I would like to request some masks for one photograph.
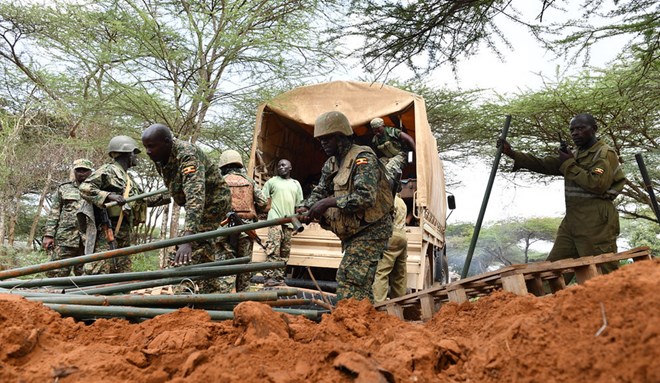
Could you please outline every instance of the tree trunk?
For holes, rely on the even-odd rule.
[[[6,218],[6,206],[4,203],[0,203],[0,245],[4,245],[5,241],[5,232],[6,224],[5,226]],[[0,193],[0,201],[4,201],[4,193]]]
[[[169,210],[172,204],[164,206],[163,215],[161,218],[161,225],[159,237],[160,241],[167,238],[169,217]],[[162,248],[159,252],[159,265],[161,269],[167,267],[167,258],[168,248]]]
[[[49,172],[47,177],[46,184],[40,196],[36,211],[31,227],[27,241],[27,245],[28,247],[32,246],[36,235],[36,232],[44,202],[50,188],[51,178],[52,180],[52,174]]]
[[[8,242],[8,246],[12,247],[14,246],[15,234],[16,225],[19,212],[19,207],[20,201],[17,199],[12,199],[12,203],[14,203],[14,208],[10,212],[9,219]]]

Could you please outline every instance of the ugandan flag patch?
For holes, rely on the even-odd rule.
[[[368,164],[368,159],[363,157],[359,157],[361,158],[357,158],[355,162],[356,165],[363,165]]]
[[[604,172],[604,170],[600,168],[595,168],[593,169],[593,173],[594,173],[598,175],[602,175]]]
[[[183,168],[182,172],[184,175],[191,174],[196,172],[196,167],[193,165],[191,165],[184,168]]]

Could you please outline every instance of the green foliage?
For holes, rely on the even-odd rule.
[[[154,250],[150,251],[136,255],[131,256],[132,262],[132,272],[148,271],[159,270],[159,250]]]
[[[651,253],[657,256],[660,252],[660,224],[655,222],[639,220],[639,219],[634,220],[624,219],[621,223],[621,237],[625,238],[630,248],[642,246],[647,246],[651,249]]]
[[[352,35],[363,39],[362,45],[356,51],[365,67],[377,76],[387,74],[395,67],[403,65],[419,73],[426,73],[445,64],[455,65],[459,60],[472,56],[485,46],[502,57],[498,46],[510,46],[509,39],[498,27],[504,22],[517,23],[525,27],[547,48],[573,62],[581,57],[588,61],[591,48],[597,43],[613,37],[626,37],[631,50],[640,54],[645,65],[657,60],[657,52],[660,40],[660,7],[655,0],[623,0],[617,1],[593,0],[581,2],[579,15],[568,14],[568,0],[546,1],[535,1],[537,11],[530,16],[522,14],[511,1],[497,0],[433,1],[419,0],[409,1],[351,0],[350,14],[363,16],[356,19],[351,18],[350,25],[337,27],[334,31],[339,36]],[[548,20],[547,9],[552,9],[553,20]]]
[[[45,251],[32,251],[31,249],[0,246],[0,269],[6,269],[22,267],[40,264],[48,261],[48,257]],[[41,278],[46,277],[44,273],[36,273],[38,274],[32,274],[21,278],[25,279]]]
[[[531,246],[538,242],[552,242],[561,218],[551,217],[536,217],[527,219],[521,218],[495,222],[490,225],[482,227],[475,249],[469,271],[470,276],[513,264],[544,260],[547,254],[532,250]],[[448,261],[451,269],[459,273],[463,269],[466,257],[473,234],[474,228],[472,224],[461,223],[448,226],[446,234]]]

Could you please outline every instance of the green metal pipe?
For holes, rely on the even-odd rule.
[[[148,192],[137,195],[131,197],[125,198],[126,203],[131,202],[149,197],[156,195],[163,194],[169,191],[168,190],[167,188],[162,188],[155,191]],[[118,203],[113,201],[105,204],[105,208],[113,207],[114,206],[118,205]]]
[[[159,270],[139,272],[131,272],[112,274],[105,274],[47,278],[40,278],[29,280],[22,280],[0,281],[0,287],[8,288],[19,287],[23,288],[49,286],[80,286],[93,285],[126,281],[158,279],[163,278],[189,275],[193,276],[200,275],[204,275],[210,270],[226,270],[231,273],[242,272],[240,264],[233,260],[213,262],[213,263],[224,262],[224,265],[199,267],[202,265],[195,265]],[[247,264],[249,261],[249,257],[242,257],[240,263]],[[254,265],[264,265],[267,263],[255,263]]]
[[[65,316],[71,316],[77,318],[88,318],[91,316],[116,317],[141,318],[152,318],[156,316],[175,312],[179,309],[150,308],[123,306],[101,306],[79,305],[55,304],[46,303],[44,305]],[[207,311],[212,320],[229,320],[235,318],[232,311],[214,311]]]
[[[96,288],[92,288],[83,290],[75,288],[70,289],[67,293],[76,294],[92,294],[106,295],[142,289],[173,284],[178,284],[188,279],[195,281],[240,273],[253,272],[285,267],[285,262],[268,262],[234,266],[208,268],[202,268],[185,270],[178,276],[173,276],[165,278],[131,283],[125,283]],[[230,273],[229,267],[233,270]],[[109,274],[112,275],[122,275],[120,274]]]
[[[100,316],[142,318],[152,318],[156,316],[175,312],[180,309],[151,308],[124,306],[101,306],[79,305],[56,304],[46,303],[45,306],[63,315],[79,318],[86,318],[90,316]],[[274,311],[295,315],[300,315],[313,320],[318,320],[320,315],[320,311],[312,310],[286,309],[275,308]],[[232,311],[227,311],[205,310],[210,316],[212,320],[223,320],[234,319],[234,315]]]
[[[69,295],[49,296],[25,297],[29,300],[47,303],[90,305],[145,306],[181,305],[209,303],[207,304],[231,302],[236,303],[244,301],[276,301],[280,295],[277,290],[266,291],[224,294],[175,295],[133,295],[111,296],[91,296]]]
[[[297,220],[296,216],[285,217],[214,230],[212,231],[200,233],[153,242],[81,256],[43,263],[38,265],[34,265],[0,271],[0,280],[43,272],[56,269],[123,256],[131,255],[144,252],[191,242],[215,238],[221,236],[226,236],[237,233],[290,223]]]
[[[474,252],[489,200],[490,194],[492,189],[502,153],[503,147],[499,146],[496,151],[496,155],[493,164],[484,196],[477,221],[475,227],[461,275],[461,278],[466,278]],[[502,129],[500,139],[505,140],[507,136],[511,120],[511,115],[507,115]]]

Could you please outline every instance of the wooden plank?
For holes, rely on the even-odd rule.
[[[433,296],[429,294],[422,294],[419,296],[419,300],[421,311],[421,319],[426,321],[431,319],[435,313],[435,305]]]
[[[388,314],[396,317],[402,320],[404,320],[403,309],[400,305],[394,303],[390,303],[386,305],[386,307]]]
[[[467,295],[465,289],[459,287],[448,291],[448,297],[450,302],[461,303],[465,302],[468,300]]]
[[[541,277],[539,276],[535,276],[530,279],[526,281],[528,291],[536,296],[541,296],[545,295],[545,291],[543,288],[543,281]]]
[[[564,289],[566,287],[565,282],[563,275],[564,274],[558,273],[555,278],[548,279],[548,282],[551,289],[552,293],[556,293],[557,292]]]
[[[518,295],[524,295],[528,294],[528,292],[524,276],[518,273],[507,273],[502,276],[502,286],[505,291],[508,291]]]
[[[578,284],[582,284],[588,280],[594,277],[599,275],[599,270],[595,264],[586,265],[574,268]]]

